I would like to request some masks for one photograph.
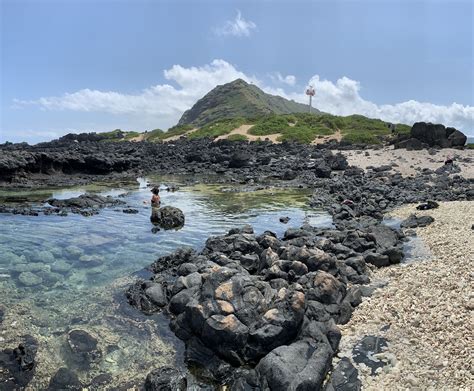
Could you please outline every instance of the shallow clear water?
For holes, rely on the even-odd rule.
[[[181,230],[152,233],[150,219],[151,208],[142,202],[150,199],[150,192],[143,180],[125,188],[107,188],[99,187],[56,190],[52,195],[57,198],[67,198],[81,194],[86,190],[98,190],[103,194],[117,195],[126,191],[126,196],[122,198],[128,206],[139,210],[138,214],[124,214],[121,207],[106,208],[93,217],[70,214],[66,217],[54,216],[41,216],[0,215],[0,305],[5,311],[5,318],[0,330],[0,346],[15,347],[21,340],[21,335],[30,334],[39,340],[37,371],[32,383],[33,389],[42,389],[60,366],[71,367],[86,384],[97,374],[107,373],[112,375],[114,386],[142,382],[145,375],[155,366],[166,364],[180,365],[182,346],[172,334],[163,315],[145,317],[128,307],[124,300],[124,292],[128,284],[135,279],[134,273],[143,269],[158,257],[184,245],[200,249],[209,235],[223,234],[231,228],[251,224],[257,233],[270,229],[280,235],[289,227],[299,227],[305,220],[313,225],[328,226],[332,223],[327,213],[306,208],[309,191],[268,189],[250,192],[241,192],[239,186],[199,185],[185,187],[175,192],[161,192],[162,205],[173,205],[183,210],[187,221]],[[101,360],[87,369],[76,367],[71,359],[66,340],[67,332],[76,328],[85,330],[98,339],[103,355]],[[281,216],[291,217],[288,225],[279,222]],[[49,194],[42,191],[35,195],[42,200]],[[0,197],[23,195],[2,192]],[[25,194],[30,198],[36,194]]]

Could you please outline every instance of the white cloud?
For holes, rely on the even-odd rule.
[[[104,91],[85,89],[59,96],[45,97],[30,101],[14,100],[14,106],[36,105],[45,110],[67,110],[83,112],[99,112],[112,114],[118,116],[126,116],[127,122],[134,130],[143,130],[159,127],[165,129],[177,123],[183,112],[188,109],[200,98],[217,85],[222,84],[241,78],[258,86],[269,93],[304,103],[308,103],[304,91],[289,91],[282,88],[267,85],[254,76],[243,73],[230,63],[218,59],[204,66],[187,68],[177,64],[164,71],[165,78],[170,84],[155,85],[133,94],[126,94],[115,91]],[[449,105],[438,105],[411,100],[401,103],[380,105],[364,99],[360,94],[360,82],[343,77],[334,82],[322,79],[316,74],[308,82],[316,88],[316,95],[313,100],[313,106],[324,112],[340,115],[360,114],[375,118],[380,118],[386,121],[411,124],[417,121],[428,121],[453,126],[469,134],[474,134],[474,107],[453,103]],[[284,77],[280,75],[282,83],[289,85],[293,82],[292,75]]]
[[[219,36],[225,36],[246,37],[250,36],[251,32],[257,28],[256,24],[249,20],[245,20],[242,16],[240,10],[237,10],[237,14],[235,19],[226,21],[223,25],[219,27],[214,30],[215,34]]]
[[[412,100],[394,104],[378,105],[361,97],[360,92],[360,83],[343,76],[334,83],[327,80],[321,80],[319,76],[315,74],[308,83],[315,87],[316,95],[313,99],[314,104],[319,110],[330,113],[340,115],[360,114],[374,118],[378,118],[390,122],[405,123],[410,125],[418,121],[424,121],[444,124],[448,126],[452,126],[472,134],[474,129],[474,107],[453,103],[449,105],[440,105]],[[300,101],[307,101],[302,97],[296,97]]]
[[[283,75],[279,72],[276,72],[269,75],[272,80],[277,82],[286,84],[290,86],[294,86],[296,83],[296,77],[293,75],[281,76]]]
[[[256,78],[239,71],[231,64],[223,60],[218,59],[203,67],[192,67],[186,68],[176,64],[163,72],[166,80],[176,83],[178,87],[167,84],[155,85],[133,94],[126,94],[114,91],[102,91],[90,89],[84,89],[70,93],[66,93],[60,96],[45,97],[29,101],[14,99],[14,107],[23,107],[27,105],[35,105],[40,107],[44,110],[68,110],[84,112],[100,112],[112,114],[130,115],[137,118],[136,122],[141,130],[144,122],[148,124],[154,123],[153,127],[161,127],[165,129],[176,124],[183,112],[188,109],[200,98],[216,86],[241,78],[251,83],[261,84]]]

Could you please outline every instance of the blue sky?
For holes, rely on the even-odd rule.
[[[389,121],[411,123],[418,120],[438,122],[457,127],[469,134],[474,135],[473,1],[365,1],[264,1],[201,1],[197,0],[151,1],[71,0],[67,1],[19,0],[1,0],[1,85],[0,140],[36,142],[53,138],[71,131],[104,131],[118,128],[129,130],[165,129],[176,123],[183,111],[214,86],[241,77],[258,85],[266,91],[305,102],[304,89],[310,83],[316,87],[315,105],[322,110],[343,115],[359,113]]]

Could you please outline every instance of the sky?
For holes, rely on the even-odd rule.
[[[474,135],[474,79],[473,42],[474,0],[377,0],[314,1],[300,0],[255,0],[241,1],[219,0],[0,0],[0,29],[1,41],[0,64],[0,142],[10,141],[34,143],[51,139],[70,132],[98,132],[116,129],[141,131],[159,128],[165,130],[177,123],[183,112],[214,87],[240,77],[255,84],[267,92],[307,103],[304,91],[311,83],[317,92],[312,105],[323,111],[338,115],[361,114],[388,121],[412,124],[417,121],[429,121],[456,127],[469,135]]]

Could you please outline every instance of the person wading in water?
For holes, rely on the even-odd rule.
[[[157,187],[153,187],[151,190],[152,194],[151,203],[152,207],[160,207],[161,201],[159,194],[159,188]]]

